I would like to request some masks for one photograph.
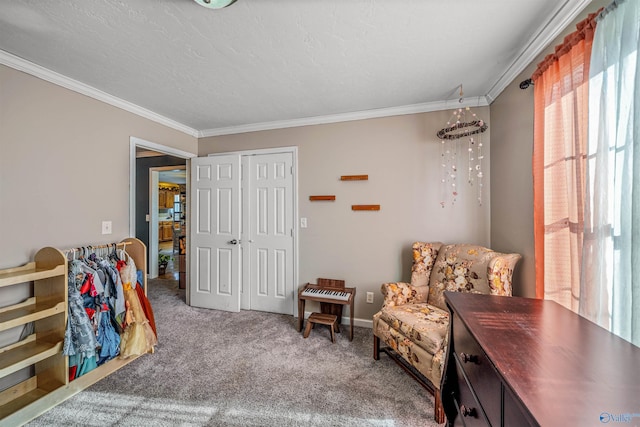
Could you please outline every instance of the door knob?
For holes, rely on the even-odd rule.
[[[236,245],[240,243],[240,240],[234,239],[227,242],[227,243],[232,245]]]

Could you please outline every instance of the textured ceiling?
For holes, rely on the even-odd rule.
[[[239,0],[226,9],[208,10],[189,0],[0,0],[0,62],[36,74],[51,74],[48,79],[147,116],[198,136],[352,118],[441,109],[458,100],[458,85],[463,84],[465,102],[486,106],[591,0]]]

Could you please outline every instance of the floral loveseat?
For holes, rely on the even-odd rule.
[[[425,387],[433,392],[435,399],[435,420],[440,423],[445,422],[440,393],[440,385],[449,332],[449,314],[444,301],[444,291],[452,291],[511,296],[512,290],[511,285],[513,270],[521,256],[517,254],[502,254],[477,245],[461,244],[445,245],[441,243],[415,242],[413,246],[413,261],[411,283],[385,283],[381,288],[384,298],[382,309],[373,316],[374,357],[377,361],[381,350],[388,354]],[[388,346],[381,349],[380,339]]]

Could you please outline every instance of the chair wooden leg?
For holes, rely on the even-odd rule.
[[[307,324],[304,331],[303,337],[306,338],[309,336],[311,330],[314,325],[312,322],[308,321],[307,320]]]
[[[330,329],[331,339],[332,343],[335,343],[335,324],[331,324],[330,326],[329,324]]]
[[[380,343],[380,339],[374,333],[373,337],[374,341],[373,352],[373,356],[374,360],[379,360]]]
[[[446,420],[445,414],[442,402],[440,390],[434,390],[434,418],[437,423],[440,424],[444,423]]]

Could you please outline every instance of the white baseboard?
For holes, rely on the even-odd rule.
[[[367,328],[372,329],[373,325],[372,324],[372,320],[368,319],[354,318],[354,326]],[[341,325],[346,326],[344,325],[349,325],[351,319],[347,316],[343,316],[341,321]],[[305,319],[307,319],[312,312],[306,311],[305,312]]]

